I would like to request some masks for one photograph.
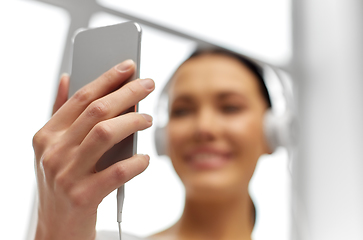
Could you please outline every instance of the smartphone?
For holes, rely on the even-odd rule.
[[[76,91],[97,78],[109,69],[127,59],[131,59],[135,62],[136,68],[134,74],[128,81],[131,81],[139,78],[140,66],[141,36],[141,29],[140,25],[134,22],[121,23],[121,24],[79,31],[75,36],[73,40],[73,49],[72,66],[70,80],[69,97],[73,95]],[[119,161],[129,158],[135,154],[137,150],[137,134],[134,133],[115,145],[100,158],[96,165],[96,171],[101,171],[106,168]],[[137,111],[138,106],[136,105],[123,113],[133,112]]]

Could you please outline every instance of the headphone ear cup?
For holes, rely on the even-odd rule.
[[[264,119],[264,131],[265,137],[267,141],[268,147],[270,148],[271,152],[274,152],[279,145],[277,124],[276,122],[276,118],[273,113],[271,109],[268,109],[265,114]]]
[[[154,133],[154,141],[157,153],[159,156],[166,155],[167,155],[167,147],[166,132],[166,128],[164,127],[156,127]]]
[[[281,116],[275,116],[271,110],[267,110],[265,114],[264,125],[265,136],[268,144],[272,152],[276,150],[278,146],[289,147],[292,143],[293,139],[292,138],[292,131],[293,119],[291,115],[287,112]]]

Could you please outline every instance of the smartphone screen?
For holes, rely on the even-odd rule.
[[[136,66],[135,72],[129,81],[139,78],[140,66],[141,36],[141,28],[137,23],[131,22],[124,23],[103,27],[85,30],[78,32],[74,38],[73,45],[72,72],[71,71],[70,82],[69,97],[71,97],[76,91],[97,78],[109,69],[127,59],[131,59],[135,62]],[[130,157],[136,154],[137,140],[137,134],[134,133],[115,145],[100,158],[96,165],[96,170],[100,171],[119,161]],[[137,105],[124,112],[124,113],[137,111]]]

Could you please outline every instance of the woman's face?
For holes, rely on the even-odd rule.
[[[187,61],[177,70],[169,91],[170,101],[170,119],[167,127],[168,143],[168,153],[175,169],[185,186],[188,196],[214,196],[219,193],[224,194],[241,192],[246,191],[259,157],[268,151],[263,132],[263,119],[267,105],[261,94],[256,76],[238,60],[230,56],[219,54],[203,54]]]

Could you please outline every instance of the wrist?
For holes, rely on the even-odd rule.
[[[45,221],[39,220],[38,221],[34,240],[65,240],[63,239],[72,240],[95,240],[96,236],[96,232],[95,228],[83,228],[86,226],[80,226],[76,227],[75,225],[70,224],[70,226],[64,223],[53,223]]]

